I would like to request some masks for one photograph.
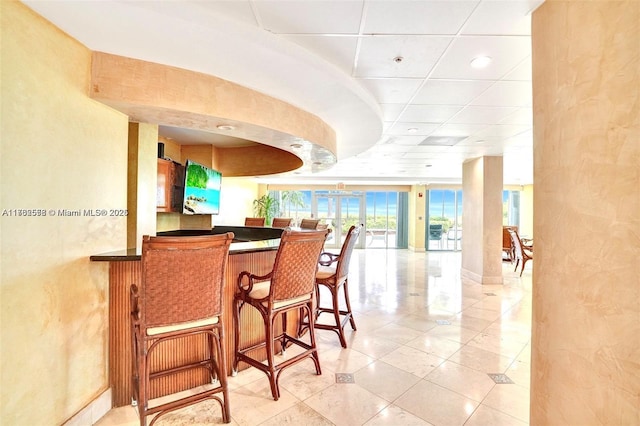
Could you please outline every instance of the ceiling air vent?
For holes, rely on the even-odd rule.
[[[420,141],[419,146],[454,146],[459,142],[467,138],[467,136],[429,136],[421,142]]]

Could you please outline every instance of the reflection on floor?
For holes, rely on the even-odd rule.
[[[504,285],[480,285],[460,279],[460,252],[416,253],[405,250],[356,250],[352,258],[350,292],[358,330],[348,332],[348,349],[341,348],[336,334],[330,331],[317,330],[323,374],[316,377],[311,361],[294,366],[284,372],[280,381],[282,397],[277,401],[272,400],[266,375],[254,369],[249,369],[230,379],[231,425],[459,425],[527,425],[529,416],[531,297],[531,268],[527,267],[521,279],[508,262],[503,265]],[[220,408],[215,402],[204,402],[158,419],[157,425],[198,425],[221,423]],[[112,410],[97,423],[101,426],[136,425],[139,419],[134,408],[127,406]]]

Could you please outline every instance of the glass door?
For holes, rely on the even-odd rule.
[[[451,250],[456,251],[461,250],[462,228],[462,190],[439,190],[435,189],[428,191],[429,195],[427,198],[427,208],[429,220],[426,232],[427,250]]]
[[[328,237],[325,246],[327,248],[341,248],[349,228],[353,225],[364,223],[364,196],[360,193],[336,193],[328,191],[315,191],[312,203],[312,209],[316,218],[320,219],[320,223],[326,223],[331,232]],[[356,248],[364,248],[363,242],[364,238],[360,238],[356,244]]]

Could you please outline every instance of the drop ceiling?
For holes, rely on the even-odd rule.
[[[338,161],[331,169],[316,173],[295,173],[259,178],[266,183],[450,184],[461,183],[463,161],[482,156],[504,156],[504,184],[532,184],[532,103],[530,17],[543,0],[424,1],[420,0],[294,0],[248,0],[159,2],[92,2],[28,0],[25,4],[91,49],[207,73],[255,89],[316,114],[336,130],[338,145]],[[190,143],[245,144],[249,142],[214,134],[160,126],[165,136]],[[473,68],[470,61],[480,55],[492,58],[486,68]]]

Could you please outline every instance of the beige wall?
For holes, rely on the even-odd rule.
[[[615,2],[593,1],[572,2],[548,0],[532,15],[533,65],[535,258],[533,264],[533,309],[531,395],[531,425],[639,425],[640,420],[640,3],[636,0]]]
[[[251,217],[255,215],[253,211],[253,200],[259,198],[262,194],[258,187],[263,186],[258,184],[252,179],[245,178],[223,178],[222,183],[220,215],[213,216],[213,225],[230,225],[243,226],[245,217]]]
[[[526,236],[530,238],[534,238],[533,227],[533,199],[534,189],[533,185],[524,185],[520,193],[520,203],[519,234],[522,236]]]
[[[424,252],[426,249],[426,242],[425,238],[426,228],[426,224],[428,220],[428,214],[426,211],[426,204],[427,190],[424,185],[417,185],[412,187],[409,193],[408,208],[408,245],[410,250],[420,252]]]
[[[1,216],[1,266],[0,305],[2,332],[1,351],[1,390],[0,423],[8,425],[49,425],[62,423],[107,388],[107,265],[89,261],[89,255],[124,248],[126,243],[126,217],[60,216],[59,210],[126,209],[127,143],[128,117],[88,98],[91,52],[33,13],[20,2],[1,1],[0,5],[2,49],[1,54],[1,209],[40,209],[56,211],[44,217]]]

